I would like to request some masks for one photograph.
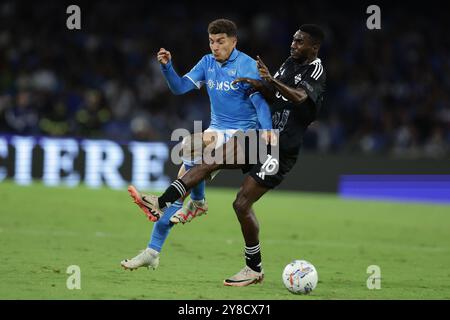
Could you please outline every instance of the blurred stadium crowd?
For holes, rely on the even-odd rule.
[[[180,97],[172,95],[165,84],[155,57],[159,47],[171,50],[175,67],[179,74],[185,74],[209,49],[206,29],[209,21],[223,16],[235,20],[239,28],[239,49],[253,56],[260,55],[274,73],[288,55],[292,35],[302,23],[319,23],[325,28],[327,38],[320,55],[327,70],[327,95],[320,119],[313,124],[305,138],[305,149],[321,152],[359,152],[414,157],[444,157],[450,155],[450,39],[447,34],[450,22],[439,7],[427,6],[427,12],[422,8],[406,8],[397,2],[381,6],[382,30],[366,29],[366,5],[342,6],[339,2],[299,1],[280,2],[258,6],[251,2],[236,2],[218,3],[194,1],[168,1],[164,3],[116,1],[80,2],[82,30],[66,29],[67,6],[58,1],[40,1],[36,3],[3,0],[0,4],[0,133],[101,138],[120,140],[169,140],[172,130],[182,127],[191,129],[193,120],[202,120],[206,128],[209,121],[209,101],[203,89]]]

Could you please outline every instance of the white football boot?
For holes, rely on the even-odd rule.
[[[262,282],[264,278],[264,273],[262,269],[261,272],[257,272],[253,270],[250,267],[246,266],[243,269],[233,276],[229,278],[224,280],[224,285],[227,286],[234,286],[238,287],[247,286],[251,284],[257,283],[261,283]]]
[[[197,201],[195,200],[189,199],[187,205],[183,207],[179,210],[169,219],[172,223],[176,224],[180,223],[184,224],[191,221],[195,218],[202,215],[206,214],[208,210],[208,205],[206,199]]]
[[[121,261],[121,266],[126,270],[130,270],[132,271],[138,268],[143,267],[151,268],[156,269],[159,264],[159,255],[160,253],[155,250],[150,248],[146,248],[146,249],[141,251],[141,253],[131,259],[126,259]]]

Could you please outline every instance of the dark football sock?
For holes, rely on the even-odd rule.
[[[183,197],[186,193],[186,187],[184,183],[183,183],[181,179],[176,179],[166,190],[158,199],[158,201],[160,209],[164,209],[168,207],[177,200]]]
[[[262,268],[261,255],[260,248],[260,244],[258,243],[257,245],[250,247],[245,246],[245,253],[246,265],[256,272],[261,272]]]

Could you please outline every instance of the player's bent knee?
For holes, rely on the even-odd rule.
[[[237,215],[240,216],[244,216],[249,213],[249,208],[250,208],[247,203],[246,199],[244,196],[238,195],[234,202],[233,203],[233,208]]]
[[[211,164],[201,164],[201,168],[205,173],[205,178],[208,180],[212,180],[220,171],[225,166],[222,164],[215,163]]]

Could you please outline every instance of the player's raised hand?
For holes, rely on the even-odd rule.
[[[258,70],[260,77],[269,82],[273,81],[273,78],[268,68],[259,56],[257,56],[257,64]]]
[[[233,85],[239,83],[239,82],[246,83],[247,83],[252,86],[255,90],[259,91],[263,86],[262,82],[259,80],[243,77],[242,77],[235,79],[232,83]]]
[[[158,51],[157,56],[158,62],[164,65],[166,65],[171,59],[171,53],[165,49],[164,48],[160,48],[159,53]]]

